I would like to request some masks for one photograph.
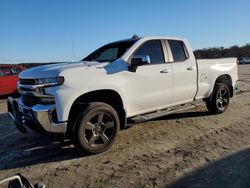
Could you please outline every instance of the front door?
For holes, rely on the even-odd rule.
[[[165,59],[162,46],[162,42],[159,40],[152,40],[146,42],[139,47],[132,56],[142,56],[149,55],[151,63],[150,64],[138,66],[136,72],[128,72],[127,78],[126,88],[129,105],[128,116],[132,116],[134,115],[156,110],[171,105],[172,101],[172,67],[171,63],[165,62]]]

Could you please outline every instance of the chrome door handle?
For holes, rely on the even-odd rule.
[[[163,69],[165,70],[161,70],[160,73],[167,73],[171,72],[167,69]]]
[[[186,69],[191,71],[196,69],[191,66]]]

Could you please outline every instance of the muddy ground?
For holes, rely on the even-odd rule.
[[[50,136],[45,137],[31,131],[26,135],[18,132],[6,113],[6,100],[1,100],[0,105],[0,144],[0,179],[17,173],[21,173],[26,176],[33,182],[42,181],[49,187],[162,187],[226,187],[250,187],[250,65],[240,65],[240,90],[231,101],[230,107],[224,114],[216,115],[209,115],[204,105],[190,111],[163,117],[156,120],[138,124],[128,129],[121,131],[116,142],[111,149],[104,153],[90,156],[81,156],[68,142],[59,137]]]

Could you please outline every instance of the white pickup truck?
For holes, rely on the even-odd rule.
[[[47,65],[30,69],[21,73],[18,88],[21,97],[18,99],[8,98],[8,110],[18,129],[23,132],[27,132],[26,127],[42,132],[57,133],[62,133],[70,138],[78,149],[94,154],[105,151],[113,144],[119,130],[124,128],[130,123],[156,118],[168,114],[191,108],[194,101],[203,100],[211,113],[223,113],[227,108],[238,81],[237,58],[202,60],[196,60],[188,41],[184,39],[169,37],[151,36],[149,37],[136,37],[111,43],[98,49],[79,62],[72,62]]]

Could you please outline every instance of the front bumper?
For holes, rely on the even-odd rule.
[[[67,122],[58,122],[57,119],[56,113],[56,109],[54,104],[38,104],[32,107],[28,107],[23,104],[21,99],[14,99],[11,97],[9,97],[7,103],[8,108],[8,112],[10,116],[14,121],[16,125],[17,129],[24,133],[27,133],[26,127],[27,123],[32,124],[31,127],[32,125],[36,131],[40,128],[46,132],[51,133],[66,133],[67,126]]]

